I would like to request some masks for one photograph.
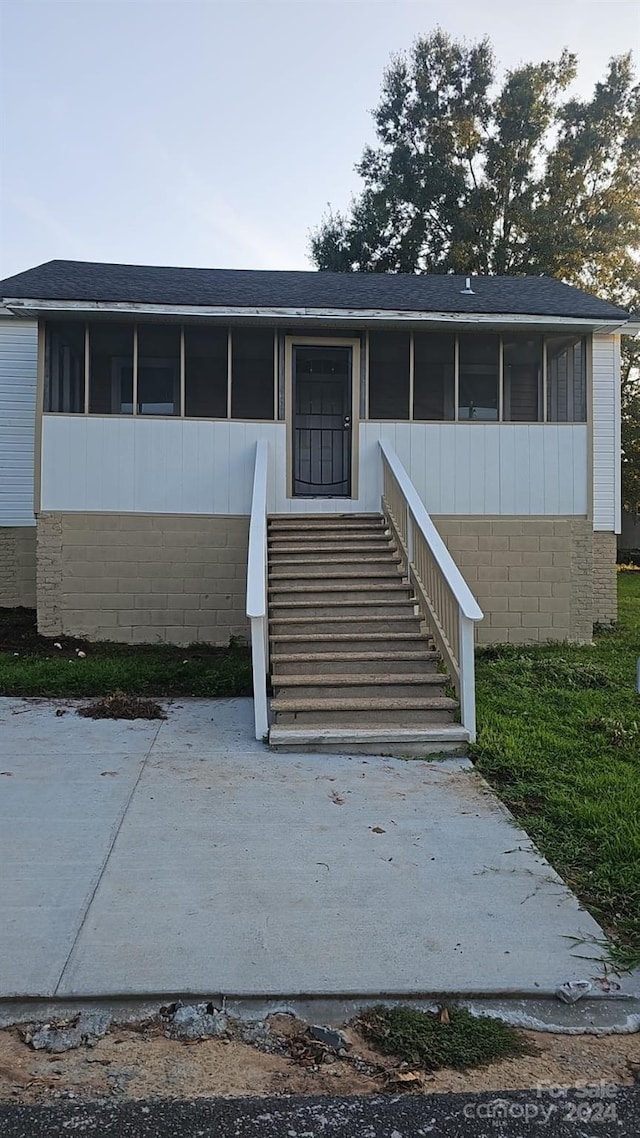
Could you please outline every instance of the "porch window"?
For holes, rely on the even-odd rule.
[[[89,412],[97,414],[133,414],[133,360],[134,328],[132,324],[113,323],[105,321],[92,323],[89,327],[90,360],[89,393]]]
[[[542,340],[541,336],[512,335],[503,337],[504,419],[508,421],[527,422],[538,422],[542,417]]]
[[[474,421],[496,421],[499,417],[499,407],[500,337],[496,335],[466,335],[459,336],[459,419]]]
[[[275,368],[274,329],[255,328],[253,329],[232,329],[232,374],[231,417],[235,419],[248,420],[274,420],[274,392]]]
[[[85,366],[85,326],[83,322],[51,323],[46,330],[44,408],[45,412],[78,413],[84,412]]]
[[[369,333],[369,418],[375,420],[408,420],[410,416],[410,334],[405,332],[385,331]]]
[[[143,415],[154,415],[171,416],[180,414],[180,325],[138,325],[137,401],[137,413]]]
[[[586,343],[584,338],[554,336],[546,340],[547,364],[547,420],[553,422],[586,422]]]
[[[414,336],[414,370],[413,415],[414,420],[453,420],[455,416],[455,335],[448,333],[427,333],[417,332]]]
[[[226,418],[228,413],[228,332],[226,327],[186,326],[184,330],[185,344],[185,414],[190,417],[211,418]]]

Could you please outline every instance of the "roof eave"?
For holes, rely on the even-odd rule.
[[[120,314],[162,316],[177,318],[193,317],[226,319],[285,320],[305,320],[360,321],[364,323],[387,322],[422,324],[431,323],[459,325],[464,324],[505,324],[535,326],[549,323],[609,331],[624,327],[630,331],[629,322],[618,317],[586,316],[572,317],[552,314],[485,313],[470,311],[451,312],[407,310],[339,308],[320,308],[268,306],[254,307],[227,305],[188,305],[76,300],[54,300],[42,298],[7,298],[3,303],[14,315],[34,317],[65,313],[77,315]]]

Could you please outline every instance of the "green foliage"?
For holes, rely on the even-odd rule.
[[[607,673],[589,661],[580,661],[560,656],[546,658],[541,656],[537,649],[524,649],[519,646],[506,644],[488,645],[478,651],[477,656],[488,663],[509,660],[511,666],[519,669],[521,682],[539,687],[562,685],[567,688],[597,688],[608,687],[611,681]]]
[[[576,74],[577,57],[565,50],[557,61],[525,64],[508,72],[499,86],[489,39],[468,46],[438,31],[415,42],[410,52],[394,57],[384,76],[381,100],[374,114],[378,146],[366,148],[357,168],[365,186],[347,213],[331,212],[311,238],[312,255],[319,269],[340,270],[530,274],[545,273],[628,300],[624,294],[638,274],[632,252],[640,247],[640,92],[635,83],[630,54],[611,60],[606,74],[588,101],[562,98]]]
[[[251,661],[248,649],[235,640],[226,649],[198,643],[186,648],[160,644],[132,646],[106,642],[92,643],[63,636],[57,643],[37,635],[35,625],[35,613],[25,609],[2,609],[0,613],[0,696],[70,697],[106,696],[117,690],[132,696],[170,697],[177,696],[225,697],[252,695]]]
[[[619,572],[619,623],[615,628],[597,632],[594,646],[555,644],[523,649],[518,646],[490,646],[477,654],[478,739],[472,750],[478,769],[494,787],[543,852],[629,957],[640,963],[640,749],[640,698],[635,690],[636,660],[640,650],[640,572]]]
[[[519,1056],[530,1053],[532,1049],[515,1029],[498,1020],[487,1017],[476,1017],[464,1009],[454,1007],[446,1009],[445,1014],[423,1012],[404,1006],[387,1007],[380,1005],[362,1012],[355,1024],[368,1041],[382,1053],[430,1071],[445,1067],[462,1070],[483,1065],[510,1056]]]
[[[498,82],[490,40],[467,44],[438,31],[416,40],[409,52],[393,57],[384,77],[381,98],[374,115],[378,144],[365,150],[357,169],[365,186],[346,212],[330,211],[310,237],[312,258],[319,269],[474,274],[546,274],[587,289],[625,308],[640,310],[640,95],[630,53],[612,59],[589,99],[567,98],[567,89],[577,73],[577,56],[565,50],[557,60],[522,64]],[[640,342],[624,337],[622,347],[622,499],[627,509],[640,510]]]

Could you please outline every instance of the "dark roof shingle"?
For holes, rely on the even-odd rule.
[[[463,295],[465,277],[449,275],[428,275],[179,268],[54,260],[0,281],[0,298],[17,299],[165,304],[169,305],[359,310],[531,315],[583,318],[587,320],[627,318],[626,311],[550,277],[485,276],[472,278],[473,295]]]

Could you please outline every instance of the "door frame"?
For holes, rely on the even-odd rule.
[[[361,343],[359,337],[329,336],[320,334],[316,336],[304,336],[286,335],[285,340],[285,418],[287,430],[286,459],[286,498],[298,501],[341,501],[345,502],[356,500],[359,495],[359,480],[358,457],[359,447],[360,369]],[[293,494],[294,405],[293,399],[293,346],[334,347],[351,347],[351,491],[349,495],[332,498],[331,496],[305,497]]]

